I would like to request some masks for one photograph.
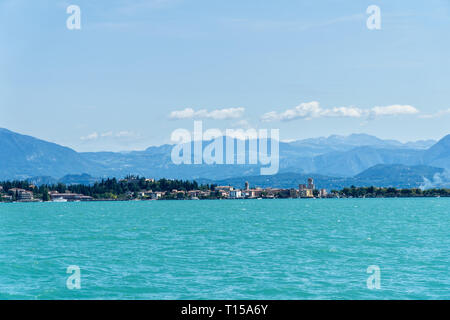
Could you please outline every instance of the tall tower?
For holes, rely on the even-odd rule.
[[[314,182],[313,178],[308,178],[308,189],[314,190],[315,189]]]
[[[249,183],[247,180],[245,183],[245,190],[249,190]]]

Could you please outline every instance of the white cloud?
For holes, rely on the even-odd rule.
[[[359,118],[363,116],[365,112],[362,109],[354,107],[334,107],[336,108],[328,109],[324,110],[322,113],[323,116],[332,117],[346,117]]]
[[[171,112],[169,117],[172,119],[189,119],[194,117],[195,113],[195,111],[191,108],[186,108],[186,109],[178,111],[173,111]]]
[[[311,101],[313,102],[303,103],[293,109],[289,109],[281,113],[278,113],[274,111],[266,113],[262,117],[262,121],[276,121],[274,120],[288,121],[298,119],[304,119],[309,120],[314,118],[327,117],[354,117],[358,118],[363,115],[364,111],[358,108],[354,107],[337,107],[330,109],[323,109],[317,101]]]
[[[385,106],[383,107],[377,106],[371,109],[371,116],[380,116],[399,115],[410,115],[419,113],[419,112],[415,107],[408,105],[391,105],[389,106]]]
[[[80,139],[84,141],[86,141],[95,140],[99,138],[99,134],[97,132],[93,132],[95,133],[92,133],[86,136],[81,137]]]
[[[381,107],[377,106],[370,109],[363,109],[351,106],[347,107],[322,108],[318,101],[311,101],[313,102],[303,103],[296,107],[280,113],[274,111],[264,114],[261,118],[262,121],[288,121],[298,119],[304,119],[309,120],[314,118],[331,117],[362,118],[363,117],[374,118],[380,116],[407,115],[416,114],[420,112],[414,107],[407,105],[394,105]]]
[[[203,109],[196,111],[191,108],[185,108],[187,109],[176,111],[171,111],[169,118],[172,119],[190,119],[194,118],[198,119],[202,118],[207,119],[221,120],[232,119],[236,119],[242,117],[244,113],[245,109],[243,108],[234,108],[218,109],[211,111],[205,110],[207,109]]]
[[[115,137],[134,137],[137,135],[133,132],[129,131],[121,131],[116,134],[115,133]]]
[[[279,120],[279,115],[274,111],[266,113],[265,114],[261,116],[261,120],[267,122]]]
[[[135,138],[140,136],[140,135],[130,131],[121,131],[117,133],[111,132],[113,131],[107,131],[109,132],[100,133],[94,132],[86,136],[82,136],[80,139],[83,141],[91,141],[101,139],[108,139],[106,138],[113,139],[117,139],[124,138],[122,139],[129,138]]]
[[[437,118],[443,116],[450,114],[450,108],[446,110],[441,110],[435,113],[431,114],[426,114],[419,116],[420,118],[427,119]]]
[[[113,136],[113,132],[111,131],[103,133],[102,132],[101,137],[108,137]]]
[[[276,120],[287,121],[297,119],[307,119],[314,118],[319,116],[322,110],[318,102],[314,101],[307,103],[303,103],[293,109],[289,109],[281,113],[278,113],[274,111],[267,113],[262,116],[262,121],[272,121]]]

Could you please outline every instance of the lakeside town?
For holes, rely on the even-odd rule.
[[[212,184],[200,185],[195,181],[189,181],[162,179],[158,180],[134,176],[128,176],[120,181],[114,178],[103,180],[92,185],[65,185],[60,183],[55,185],[42,185],[38,186],[25,181],[0,182],[0,202],[70,202],[93,201],[118,201],[141,200],[190,200],[239,199],[291,199],[300,198],[304,199],[325,198],[373,198],[396,197],[450,197],[450,189],[433,189],[423,190],[418,188],[406,189],[371,187],[357,187],[353,186],[339,190],[328,190],[315,186],[314,179],[309,177],[306,184],[301,184],[296,188],[269,188],[251,187],[249,182],[244,182],[242,189],[231,186],[219,186]]]

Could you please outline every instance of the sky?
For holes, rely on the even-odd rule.
[[[0,127],[70,147],[78,151],[114,151],[141,150],[153,145],[169,144],[171,133],[178,128],[193,130],[194,120],[202,120],[204,128],[280,129],[280,140],[293,140],[337,134],[366,133],[386,139],[409,141],[440,138],[449,133],[450,109],[450,0],[411,1],[397,0],[344,1],[176,0],[112,0],[106,1],[76,0],[0,0]],[[68,30],[66,21],[71,15],[66,12],[69,5],[78,5],[81,11],[81,29]],[[381,29],[372,30],[367,27],[367,8],[372,5],[380,7]]]

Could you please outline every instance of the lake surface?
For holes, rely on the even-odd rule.
[[[434,198],[430,199],[398,199],[250,200],[111,202],[73,203],[0,203],[0,299],[450,299],[450,198]],[[81,289],[69,290],[66,285],[68,266],[80,266]],[[369,290],[367,286],[367,268],[374,265],[380,267],[380,289]]]

